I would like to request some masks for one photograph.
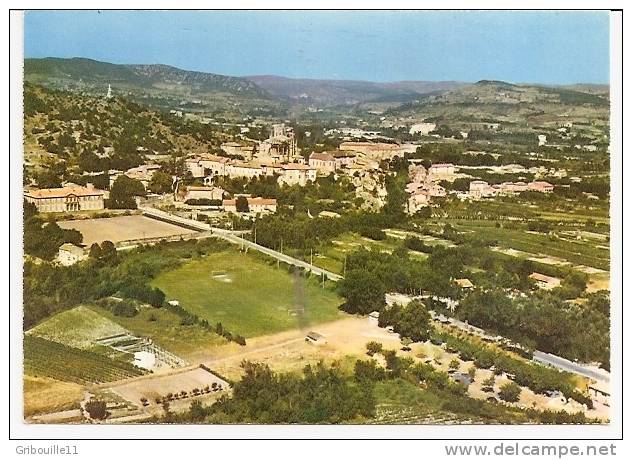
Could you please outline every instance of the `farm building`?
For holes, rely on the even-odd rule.
[[[308,332],[306,336],[305,341],[311,344],[319,345],[326,344],[326,338],[322,335],[316,332],[312,331]]]
[[[455,279],[455,283],[461,288],[464,289],[472,289],[474,288],[474,284],[468,279],[466,278],[462,278],[464,279]]]
[[[431,178],[435,180],[445,178],[451,178],[455,173],[455,166],[450,163],[440,163],[438,164],[434,164],[429,168],[428,173]]]
[[[540,273],[535,272],[528,276],[530,279],[534,280],[539,288],[546,289],[552,289],[561,285],[561,279],[545,275]]]
[[[554,185],[544,181],[536,181],[532,182],[527,185],[527,189],[530,191],[534,191],[538,192],[549,193],[553,192],[554,188]]]

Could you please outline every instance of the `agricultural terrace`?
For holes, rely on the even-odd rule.
[[[167,294],[167,300],[176,299],[186,309],[213,324],[219,322],[232,333],[248,337],[272,333],[298,327],[307,327],[311,324],[333,320],[341,316],[338,307],[343,301],[326,286],[322,288],[317,277],[307,278],[297,274],[291,274],[271,261],[267,263],[254,256],[231,250],[208,254],[202,259],[190,262],[175,269],[161,273],[152,283]]]
[[[561,235],[552,239],[546,234],[529,231],[521,224],[514,228],[506,224],[499,228],[492,221],[478,220],[445,220],[458,231],[477,235],[483,238],[498,241],[498,247],[505,249],[510,249],[522,252],[524,257],[549,258],[549,264],[584,266],[605,270],[609,270],[609,242],[598,238],[598,233],[591,238],[585,236],[580,240],[569,235]],[[537,260],[545,262],[548,260]]]

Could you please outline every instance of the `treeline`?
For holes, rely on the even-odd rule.
[[[23,204],[24,236],[24,252],[29,255],[40,258],[44,260],[52,260],[58,253],[59,248],[65,243],[71,243],[79,246],[83,240],[83,236],[79,231],[72,229],[63,229],[55,222],[48,222],[42,219],[39,215],[35,205],[24,200]]]
[[[244,373],[240,381],[234,383],[231,395],[223,395],[213,404],[209,406],[193,404],[189,412],[181,415],[171,414],[161,420],[165,422],[200,422],[216,424],[336,424],[347,422],[360,422],[375,415],[375,399],[370,385],[355,383],[343,374],[340,369],[334,366],[328,367],[322,362],[304,367],[302,374],[290,373],[275,373],[266,364],[244,361],[242,365]]]

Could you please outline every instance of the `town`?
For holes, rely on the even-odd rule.
[[[82,59],[25,59],[23,200],[24,212],[24,418],[28,423],[389,424],[606,424],[610,422],[610,176],[609,86],[605,85],[548,86],[488,80],[397,91],[371,84],[250,77],[230,77],[157,65],[123,65]]]

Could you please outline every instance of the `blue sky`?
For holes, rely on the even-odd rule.
[[[496,11],[481,12],[377,11],[372,12],[320,11],[305,12],[283,11],[210,11],[203,12],[77,11],[60,12],[34,11],[25,14],[25,57],[86,57],[114,63],[164,63],[185,69],[239,76],[270,74],[292,77],[384,81],[417,80],[443,80],[476,81],[482,79],[553,84],[590,83],[607,83],[609,79],[609,17],[607,12],[518,12]]]

